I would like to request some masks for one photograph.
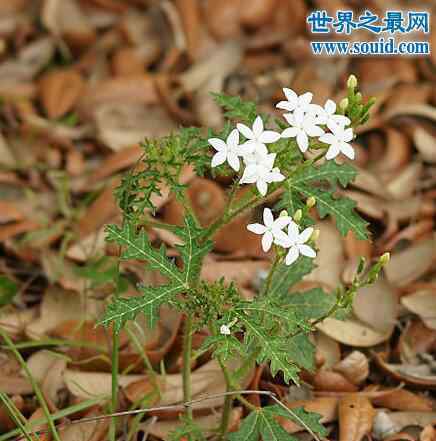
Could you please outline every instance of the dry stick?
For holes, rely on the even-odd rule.
[[[243,395],[254,394],[268,396],[276,403],[292,416],[303,427],[311,434],[316,441],[320,441],[319,437],[312,431],[302,419],[278,399],[275,393],[270,391],[248,390],[235,390],[225,392],[207,395],[202,397],[179,404],[170,405],[124,411],[84,418],[67,422],[61,424],[56,428],[62,428],[66,426],[74,425],[78,424],[89,423],[106,419],[134,415],[142,413],[170,410],[183,410],[187,408],[190,408],[195,404],[205,401],[230,395]],[[40,434],[49,432],[49,430],[33,431],[28,433],[32,434]]]

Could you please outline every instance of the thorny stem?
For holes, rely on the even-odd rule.
[[[183,344],[183,367],[182,371],[183,383],[183,391],[184,401],[187,402],[191,401],[192,396],[191,387],[191,363],[192,341],[192,315],[188,314],[184,325]],[[191,421],[193,416],[192,408],[187,406],[186,411],[187,416]]]

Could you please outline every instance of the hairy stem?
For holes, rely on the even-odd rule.
[[[267,295],[270,289],[272,283],[273,277],[274,274],[278,266],[279,260],[280,262],[280,257],[276,254],[275,258],[268,274],[268,276],[261,294],[262,296],[263,297]]]
[[[119,353],[119,338],[118,334],[113,330],[112,338],[111,359],[112,380],[111,387],[111,412],[114,413],[117,411],[118,401],[118,375]],[[109,430],[109,441],[116,441],[116,418],[112,418]]]
[[[192,315],[188,313],[185,323],[184,327],[183,342],[183,368],[182,372],[183,382],[183,393],[185,402],[191,401],[192,397],[191,390],[191,363],[192,341]],[[193,416],[192,408],[188,407],[186,410],[187,417],[192,420]]]
[[[226,434],[227,434],[230,417],[231,410],[234,397],[233,395],[226,395],[224,403],[223,410],[220,427],[220,431],[221,437],[223,441],[226,439]],[[219,356],[218,360],[224,376],[226,384],[226,391],[228,392],[232,391],[232,383],[231,378],[226,367],[223,362]]]

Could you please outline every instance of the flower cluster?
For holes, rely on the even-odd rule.
[[[257,116],[251,128],[241,123],[237,124],[237,128],[232,130],[225,141],[218,138],[211,138],[207,141],[216,151],[211,163],[213,168],[226,162],[235,172],[239,172],[242,160],[245,166],[240,182],[242,184],[250,184],[255,183],[260,195],[265,196],[268,190],[268,184],[282,181],[286,178],[274,164],[277,155],[268,151],[267,144],[273,143],[282,138],[295,138],[299,149],[304,153],[310,148],[310,138],[317,137],[323,143],[329,145],[325,159],[330,160],[342,153],[350,159],[354,159],[354,151],[349,142],[354,138],[352,127],[347,128],[351,123],[350,119],[343,115],[336,114],[336,104],[330,99],[326,101],[324,107],[311,103],[313,96],[309,91],[299,96],[291,89],[283,88],[286,101],[280,101],[276,107],[288,111],[283,116],[289,125],[281,134],[271,130],[265,130],[262,118]],[[245,139],[244,143],[240,143],[240,133]],[[327,128],[331,132],[326,132]]]
[[[310,227],[305,229],[300,233],[298,224],[293,221],[292,218],[286,215],[281,215],[276,219],[273,218],[272,211],[268,208],[264,208],[263,215],[264,224],[257,223],[248,225],[247,229],[255,234],[262,235],[262,247],[265,252],[269,251],[273,243],[283,248],[288,250],[285,260],[285,265],[290,265],[298,259],[299,255],[303,255],[312,258],[316,257],[315,250],[306,244],[312,237],[314,229]],[[287,228],[286,232],[283,230]]]

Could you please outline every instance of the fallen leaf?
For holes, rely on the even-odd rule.
[[[340,430],[339,437],[339,441],[360,441],[363,437],[371,432],[375,412],[369,399],[358,394],[352,394],[342,398],[339,402],[339,426]]]
[[[436,330],[436,291],[425,290],[423,291],[419,291],[413,294],[402,296],[401,301],[402,305],[408,310],[413,313],[419,316],[423,322],[427,327],[431,329]]]

